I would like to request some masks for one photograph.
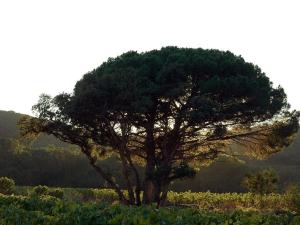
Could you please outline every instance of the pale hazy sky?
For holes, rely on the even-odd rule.
[[[218,0],[197,1],[187,0],[183,1],[169,0],[147,0],[94,1],[38,0],[0,0],[0,110],[13,110],[17,112],[30,113],[32,105],[36,103],[40,94],[44,92],[53,96],[62,92],[71,92],[77,80],[81,78],[83,74],[98,66],[109,57],[113,57],[130,50],[145,51],[168,46],[214,48],[224,50],[229,50],[260,66],[275,84],[283,86],[293,108],[300,109],[300,85],[298,81],[300,76],[300,0],[293,0]]]

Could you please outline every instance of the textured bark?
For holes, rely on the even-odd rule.
[[[157,194],[157,185],[155,179],[156,156],[155,152],[154,129],[154,120],[153,115],[148,118],[148,125],[146,129],[145,152],[146,151],[147,158],[146,159],[145,178],[143,186],[144,191],[143,194],[143,203],[145,204],[149,204],[155,202]]]
[[[145,177],[143,191],[143,203],[145,204],[149,204],[153,202],[155,202],[155,198],[157,190],[157,185],[155,180],[154,179],[155,167],[155,163],[153,157],[149,156],[147,160],[147,163],[145,171]]]

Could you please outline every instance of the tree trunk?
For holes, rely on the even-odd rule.
[[[162,185],[161,190],[161,192],[159,200],[157,204],[157,208],[161,207],[165,205],[167,199],[167,195],[169,186],[169,183],[165,183],[167,184]]]
[[[91,164],[94,168],[108,183],[115,191],[118,195],[120,202],[121,202],[126,205],[130,204],[130,202],[126,198],[123,192],[117,184],[104,172],[103,172],[101,168],[96,165],[96,164],[91,161],[90,162]]]
[[[158,177],[158,175],[156,174],[152,174],[155,172],[154,169],[148,165],[146,167],[146,178],[144,182],[144,184],[143,203],[146,204],[156,203],[158,207],[162,206],[166,200],[169,183],[167,180],[167,175],[162,175]]]
[[[125,180],[126,185],[128,193],[129,200],[129,204],[134,205],[135,203],[135,198],[133,189],[133,185],[132,185],[130,177],[130,173],[126,159],[124,156],[124,154],[123,150],[120,150],[120,156],[122,164],[122,170],[123,176]]]
[[[142,190],[140,178],[138,171],[136,167],[133,163],[130,155],[127,150],[125,155],[133,172],[135,176],[135,200],[136,200],[135,204],[138,206],[140,206],[142,202],[141,201],[141,197],[140,195]]]
[[[155,203],[157,207],[158,208],[164,206],[166,202],[169,185],[168,183],[163,182],[163,184],[161,184],[155,181],[148,180],[146,181],[145,181],[143,197],[143,202],[144,204],[148,204]]]
[[[148,155],[147,162],[145,170],[145,178],[143,186],[143,203],[146,204],[150,204],[156,201],[157,191],[158,193],[158,187],[157,183],[155,179],[155,161],[153,155]]]
[[[157,186],[153,180],[147,179],[149,180],[145,180],[144,184],[143,201],[144,204],[148,204],[155,203],[157,199],[156,200],[158,189],[157,191]]]
[[[91,165],[102,177],[103,178],[107,181],[110,186],[117,194],[119,198],[120,202],[127,205],[131,203],[126,198],[123,192],[120,188],[118,184],[116,184],[110,175],[104,172],[100,166],[96,165],[96,161],[95,160],[91,155],[89,149],[85,148],[81,148],[81,150],[87,157]]]

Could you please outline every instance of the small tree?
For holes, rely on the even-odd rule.
[[[245,177],[242,182],[242,186],[248,190],[250,192],[260,194],[268,194],[276,191],[277,190],[278,176],[275,170],[268,168],[270,169],[264,169],[260,171],[253,173],[247,174]]]
[[[39,185],[33,188],[33,194],[39,196],[44,195],[48,195],[49,193],[49,188],[47,186]]]
[[[290,112],[284,91],[281,87],[275,88],[260,68],[227,51],[167,47],[143,53],[129,52],[115,58],[111,58],[96,69],[86,74],[76,85],[73,94],[60,94],[53,98],[47,95],[42,95],[37,105],[33,107],[37,117],[24,117],[20,122],[22,135],[27,136],[37,135],[42,132],[53,135],[62,140],[79,146],[94,168],[116,192],[123,203],[140,205],[143,201],[145,204],[156,202],[158,206],[163,205],[166,199],[169,185],[175,179],[194,176],[196,167],[212,162],[220,155],[231,155],[230,147],[234,142],[244,146],[244,152],[260,158],[279,151],[290,143],[293,135],[298,129],[298,112]],[[110,172],[101,167],[101,159],[114,155],[121,161],[123,177],[128,194],[127,198]],[[144,170],[139,170],[137,164],[143,166]],[[143,190],[143,199],[139,198]]]
[[[15,186],[15,184],[14,180],[7,177],[0,177],[0,193],[5,194],[12,194],[14,190]]]

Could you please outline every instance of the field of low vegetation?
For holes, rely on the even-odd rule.
[[[155,205],[139,207],[131,206],[126,206],[119,204],[118,197],[112,189],[50,188],[43,186],[36,187],[16,187],[9,193],[5,194],[0,194],[0,224],[6,225],[18,224],[25,225],[29,224],[34,225],[46,224],[51,225],[86,225],[109,224],[113,225],[126,224],[138,225],[143,224],[175,224],[179,225],[188,224],[204,224],[211,225],[215,224],[234,225],[266,224],[273,225],[283,225],[287,224],[296,225],[300,224],[299,205],[299,194],[292,193],[276,194],[267,194],[263,195],[248,193],[227,193],[221,194],[206,192],[192,193],[194,192],[169,192],[167,206],[156,210]]]
[[[126,224],[138,225],[145,224],[174,224],[178,225],[189,224],[201,224],[205,225],[222,224],[236,224],[245,225],[254,224],[275,225],[291,224],[296,225],[300,223],[300,217],[292,213],[258,213],[251,211],[215,212],[196,209],[192,208],[166,207],[158,210],[150,206],[144,207],[122,206],[118,204],[112,204],[92,202],[87,202],[82,204],[64,201],[50,196],[33,197],[17,196],[8,196],[0,195],[0,220],[1,224],[25,224],[38,225],[43,224],[54,225],[84,225],[91,224],[96,225],[109,224],[113,225]]]
[[[170,191],[168,194],[167,206],[174,207],[187,208],[191,207],[203,210],[208,210],[218,212],[241,210],[242,211],[257,211],[281,213],[291,211],[293,211],[295,207],[291,205],[291,200],[295,194],[291,193],[280,194],[276,193],[260,195],[261,194],[245,193],[222,193],[200,192],[174,192]],[[77,188],[49,188],[45,186],[38,186],[34,188],[30,187],[16,187],[16,194],[19,196],[26,196],[30,197],[43,196],[50,196],[62,199],[68,202],[79,203],[87,203],[92,202],[114,204],[118,203],[118,196],[112,189],[99,189]]]

